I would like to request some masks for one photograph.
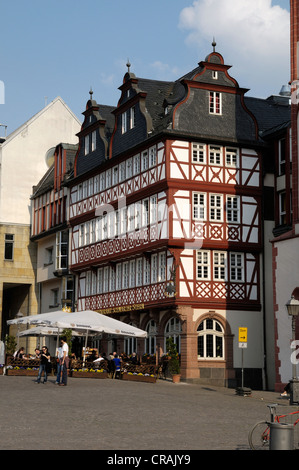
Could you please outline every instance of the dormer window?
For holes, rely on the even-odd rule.
[[[126,133],[127,131],[127,113],[125,112],[126,113],[122,113],[121,118],[122,134]]]
[[[136,123],[136,110],[135,106],[134,106],[130,108],[130,129],[134,128]]]
[[[85,135],[84,144],[85,154],[86,156],[89,152],[89,135],[87,135],[86,137]]]
[[[91,135],[91,151],[97,150],[96,149],[96,131],[93,131]]]
[[[218,71],[212,71],[212,78],[215,80],[219,79],[218,78]]]
[[[135,106],[133,106],[127,111],[121,114],[121,120],[122,134],[126,133],[129,130],[134,128],[136,124],[136,110]]]
[[[221,115],[222,113],[222,97],[221,93],[217,92],[209,92],[209,112],[210,114],[214,114]]]

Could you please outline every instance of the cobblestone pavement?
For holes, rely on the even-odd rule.
[[[160,380],[155,384],[106,379],[107,380],[69,378],[67,388],[55,385],[55,378],[51,377],[47,384],[36,384],[33,377],[0,376],[0,450],[7,450],[167,450],[248,450],[248,431],[258,420],[269,419],[267,403],[279,403],[284,410],[290,409],[288,400],[280,398],[279,394],[274,392],[254,391],[250,397],[237,396],[234,389],[222,388],[185,383],[175,384],[167,380]]]

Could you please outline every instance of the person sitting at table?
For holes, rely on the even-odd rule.
[[[94,359],[95,361],[98,357],[97,352],[96,354],[96,350],[92,350],[92,352],[90,356],[88,358],[87,356],[87,361],[90,362],[94,362]]]
[[[99,358],[98,356],[94,361],[93,359],[93,363],[98,363],[104,360],[104,359],[101,354],[99,354]]]
[[[132,353],[131,362],[132,364],[137,365],[139,362],[137,357],[136,352],[134,352]]]
[[[25,352],[24,347],[22,347],[14,354],[14,358],[21,359],[25,359]]]

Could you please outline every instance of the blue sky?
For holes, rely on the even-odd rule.
[[[138,77],[166,80],[175,80],[191,70],[213,50],[211,44],[214,35],[217,43],[216,50],[222,54],[226,64],[231,65],[230,75],[238,80],[240,86],[249,89],[248,95],[264,98],[270,95],[279,93],[281,86],[289,81],[289,0],[194,0],[153,0],[149,2],[133,0],[47,0],[0,0],[1,23],[0,34],[0,85],[4,86],[4,99],[0,100],[0,124],[8,125],[8,135],[59,95],[81,120],[91,85],[94,92],[93,98],[99,103],[116,105],[120,95],[118,88],[122,83],[128,58],[131,63],[131,71]],[[0,126],[0,137],[4,133]]]

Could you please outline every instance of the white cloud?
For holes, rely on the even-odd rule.
[[[202,55],[203,47],[207,47],[207,40],[211,44],[213,37],[215,37],[217,44],[216,50],[222,54],[226,63],[233,66],[229,73],[238,80],[240,86],[252,89],[251,95],[261,96],[278,93],[282,85],[288,82],[290,77],[289,70],[289,36],[290,26],[289,12],[278,6],[272,6],[272,0],[195,0],[191,6],[185,8],[181,11],[179,25],[181,29],[189,31],[186,41],[188,45],[199,47]],[[208,50],[204,54],[209,53],[212,49],[210,45]]]
[[[161,80],[165,80],[172,76],[173,78],[177,78],[179,71],[179,69],[175,66],[173,66],[173,67],[166,63],[162,62],[158,60],[150,64],[152,69],[153,69],[159,73],[159,76]]]

